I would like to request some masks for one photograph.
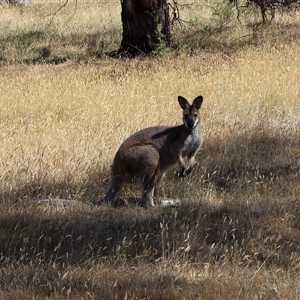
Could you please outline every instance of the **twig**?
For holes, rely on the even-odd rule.
[[[51,25],[56,15],[68,4],[69,0],[66,0],[55,12],[44,16],[45,17],[47,17],[52,16],[51,21],[50,19],[49,25]],[[75,2],[75,6],[74,11],[71,17],[69,18],[72,18],[75,14],[76,10],[77,12],[77,7],[78,3],[77,0]]]

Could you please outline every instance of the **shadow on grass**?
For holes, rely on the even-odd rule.
[[[198,172],[203,174],[205,182],[213,184],[219,191],[229,191],[251,187],[261,184],[267,187],[272,185],[281,180],[289,181],[298,178],[300,174],[300,139],[298,135],[293,133],[283,133],[277,129],[257,126],[259,127],[239,134],[229,135],[222,142],[217,138],[206,138],[199,163]]]
[[[300,242],[295,237],[300,234],[300,225],[299,218],[300,210],[296,195],[299,190],[299,178],[300,140],[296,135],[280,136],[262,131],[251,134],[247,133],[221,141],[212,139],[206,142],[201,155],[202,159],[201,166],[195,170],[194,178],[201,178],[199,188],[191,192],[190,198],[196,200],[183,202],[179,207],[158,207],[148,210],[135,207],[122,207],[118,208],[106,207],[78,208],[54,212],[45,212],[32,201],[52,195],[56,198],[76,198],[79,194],[82,202],[91,201],[102,196],[108,187],[108,182],[104,184],[103,176],[94,170],[82,184],[76,185],[70,178],[64,182],[28,182],[22,186],[0,191],[2,202],[17,203],[0,216],[0,252],[5,261],[19,261],[25,263],[36,261],[59,264],[67,262],[76,264],[91,259],[113,263],[136,262],[154,262],[161,259],[187,259],[191,261],[212,261],[224,258],[248,263],[267,260],[282,267],[289,263],[292,254],[300,256]],[[219,191],[219,197],[225,199],[221,205],[217,206],[207,200],[199,191],[213,186]],[[265,187],[254,200],[248,201],[257,191],[256,187],[258,182]],[[280,188],[281,183],[287,183],[288,187]],[[182,186],[178,183],[178,194]],[[203,172],[207,173],[202,176],[198,174]]]
[[[119,34],[116,29],[106,31],[106,32],[79,34],[72,33],[68,35],[60,35],[50,31],[33,30],[26,32],[20,32],[1,38],[0,47],[2,54],[0,58],[0,63],[10,63],[33,64],[59,64],[71,60],[88,60],[92,58],[100,58],[117,46],[117,38],[114,42],[111,38]]]
[[[232,192],[254,187],[260,184],[266,187],[275,186],[277,182],[286,181],[296,181],[300,174],[300,136],[292,130],[286,134],[277,129],[271,130],[262,126],[256,129],[235,133],[228,133],[227,137],[221,139],[217,137],[205,137],[204,143],[201,152],[197,158],[197,165],[190,176],[191,182],[196,181],[199,189],[214,188],[220,192]],[[13,204],[27,200],[37,200],[51,197],[55,199],[73,199],[85,202],[93,202],[102,198],[108,190],[110,183],[109,169],[104,173],[96,165],[86,170],[83,180],[78,180],[78,176],[69,174],[62,180],[58,181],[45,179],[47,174],[43,174],[30,178],[18,185],[12,185],[6,188],[0,186],[0,202]],[[171,182],[179,192],[186,181],[182,181],[170,172],[164,181]],[[133,197],[135,201],[138,199]]]
[[[185,204],[175,208],[155,208],[147,211],[135,208],[112,208],[102,207],[90,209],[76,209],[61,211],[45,212],[34,206],[30,209],[11,212],[0,216],[1,235],[0,240],[0,250],[2,263],[8,264],[17,262],[23,264],[40,263],[50,265],[54,263],[57,267],[67,264],[76,265],[83,264],[87,261],[94,261],[116,265],[144,263],[153,263],[165,260],[170,262],[205,262],[210,263],[224,259],[240,264],[255,264],[262,262],[284,268],[295,263],[300,255],[300,245],[298,237],[300,233],[300,221],[295,218],[300,212],[300,207],[293,201],[267,203],[273,199],[267,198],[261,200],[259,211],[255,205],[248,205],[244,202],[240,203],[234,202],[225,204],[218,208],[213,208],[203,201],[196,203]]]
[[[69,61],[86,61],[96,58],[100,58],[106,55],[115,53],[120,46],[121,34],[119,28],[114,28],[105,31],[94,33],[71,33],[67,35],[61,35],[53,31],[33,30],[26,32],[20,31],[1,38],[0,45],[1,54],[0,59],[0,64],[12,64],[16,63],[27,64],[60,64]],[[238,50],[247,46],[260,45],[267,39],[275,44],[282,43],[289,43],[299,38],[299,29],[300,25],[296,23],[283,24],[279,23],[275,23],[270,26],[260,27],[249,25],[249,27],[254,27],[253,32],[242,37],[228,37],[228,31],[231,27],[210,28],[195,30],[184,33],[179,30],[177,38],[179,46],[184,45],[184,49],[190,51],[195,51],[199,49],[204,49],[218,52],[222,49],[232,51]],[[221,38],[223,31],[225,33],[223,38]],[[177,45],[173,46],[178,49]]]

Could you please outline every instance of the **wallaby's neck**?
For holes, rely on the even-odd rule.
[[[198,137],[200,134],[200,129],[199,122],[198,122],[195,127],[191,128],[193,129],[188,128],[184,123],[182,126],[186,135],[190,135],[196,137]]]

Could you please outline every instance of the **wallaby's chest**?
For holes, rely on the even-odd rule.
[[[182,156],[188,156],[192,153],[196,152],[200,146],[201,144],[201,140],[199,136],[197,135],[189,135],[182,144],[182,148],[178,151],[180,151]]]

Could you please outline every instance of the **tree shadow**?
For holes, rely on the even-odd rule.
[[[31,205],[28,209],[10,209],[8,213],[0,215],[0,227],[3,233],[0,242],[0,252],[2,256],[29,262],[37,257],[49,262],[62,262],[76,263],[92,258],[105,259],[109,261],[126,259],[135,262],[142,260],[153,263],[156,259],[188,256],[190,260],[216,260],[226,257],[234,260],[237,255],[241,260],[249,256],[253,262],[268,260],[273,263],[282,266],[288,262],[287,257],[293,253],[300,253],[300,242],[293,237],[300,231],[299,217],[300,208],[294,195],[299,191],[300,159],[300,138],[295,132],[285,135],[263,129],[245,132],[224,139],[208,138],[198,159],[199,163],[192,178],[201,182],[194,191],[212,186],[233,198],[239,193],[236,201],[227,201],[218,206],[212,205],[203,195],[192,191],[193,201],[184,201],[181,205],[174,207],[161,207],[145,210],[135,205],[117,208],[106,206],[73,209],[69,212],[52,214],[42,213],[37,206]],[[55,198],[75,199],[86,202],[101,198],[105,193],[109,185],[108,172],[102,173],[95,170],[91,171],[87,179],[79,184],[69,179],[57,182],[53,181],[28,182],[24,185],[0,190],[1,203],[23,203],[26,208],[31,201],[49,197],[50,194]],[[260,181],[267,187],[271,185],[273,190],[278,186],[277,182],[287,181],[291,190],[291,198],[286,194],[283,198],[277,190],[272,194],[263,191],[258,203],[248,203],[250,181],[253,187]],[[181,181],[174,191],[179,193],[182,186]],[[175,180],[169,175],[166,180]],[[296,217],[286,219],[287,215]],[[275,241],[277,249],[273,250]]]
[[[263,126],[259,126],[251,130],[247,130],[237,134],[230,136],[230,133],[222,142],[217,138],[209,138],[205,139],[201,155],[198,160],[199,161],[197,171],[203,174],[205,182],[214,184],[217,187],[224,189],[238,186],[243,182],[251,183],[264,182],[267,186],[278,179],[293,180],[300,175],[300,139],[297,132],[289,132],[285,134],[275,128],[271,129]]]
[[[197,158],[197,165],[188,178],[191,182],[196,181],[200,189],[212,185],[221,190],[243,189],[245,184],[255,184],[260,181],[267,186],[277,180],[296,180],[300,173],[300,139],[297,133],[290,132],[284,135],[275,129],[271,131],[265,128],[260,128],[229,135],[221,139],[217,137],[205,137],[203,146]],[[49,197],[80,200],[86,202],[93,202],[102,198],[106,193],[110,184],[110,177],[109,170],[102,171],[95,166],[88,168],[88,174],[83,174],[84,178],[79,180],[77,175],[68,175],[62,180],[50,180],[43,176],[31,178],[24,183],[0,187],[0,198],[2,203],[16,202],[25,200],[42,199]],[[172,183],[169,187],[179,191],[184,183],[171,171],[163,181]],[[131,185],[124,192],[133,202],[137,201],[136,191],[132,189]]]
[[[72,33],[61,36],[61,35],[52,31],[32,30],[25,32],[18,32],[7,36],[2,39],[0,43],[0,48],[2,51],[1,59],[2,63],[8,62],[26,64],[60,64],[70,60],[80,61],[88,60],[92,58],[96,59],[101,58],[109,53],[117,44],[117,37],[115,42],[108,38],[118,35],[117,29],[112,29],[104,32],[88,33]],[[15,54],[14,58],[9,57],[13,49]]]

